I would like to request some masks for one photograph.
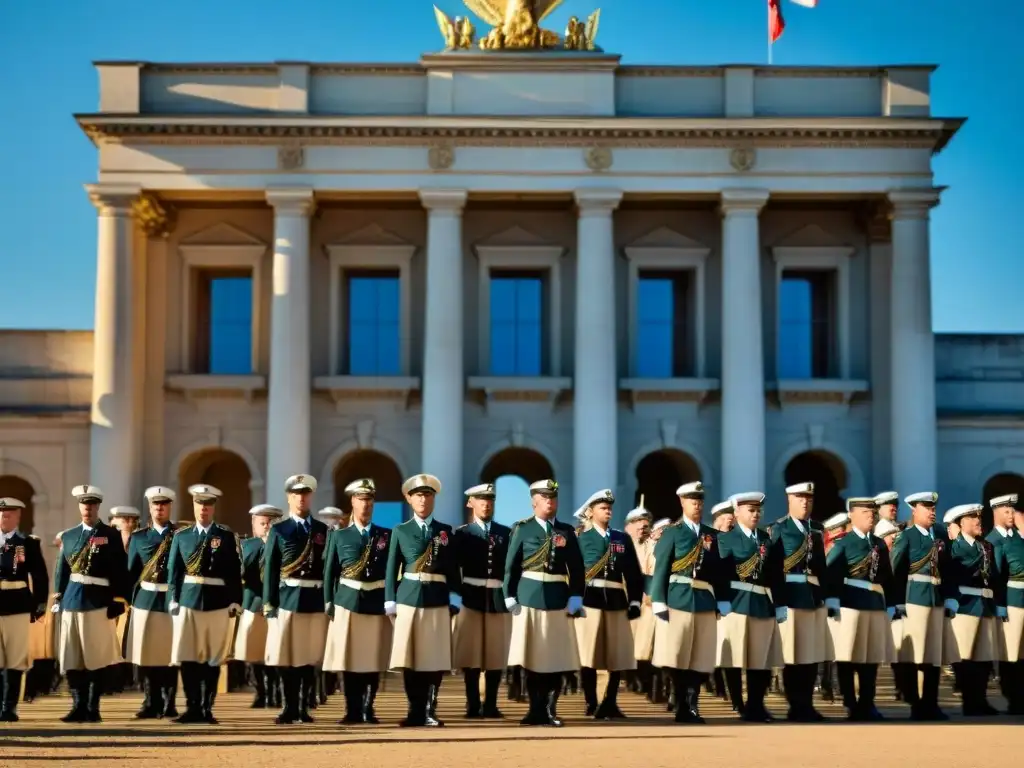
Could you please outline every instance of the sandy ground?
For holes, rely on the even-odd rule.
[[[568,725],[561,729],[518,727],[524,705],[502,700],[505,721],[469,722],[462,719],[461,680],[447,680],[439,708],[445,728],[406,730],[395,725],[405,712],[398,681],[392,679],[378,701],[381,726],[338,726],[343,704],[337,695],[315,712],[316,724],[280,727],[271,722],[276,712],[250,709],[251,694],[220,694],[216,708],[220,726],[181,726],[159,721],[142,725],[130,718],[139,705],[140,693],[104,699],[102,724],[67,727],[57,719],[67,711],[69,700],[65,696],[45,697],[20,707],[21,723],[0,725],[0,766],[79,765],[115,766],[186,765],[195,768],[290,766],[302,768],[397,765],[424,768],[527,766],[585,766],[589,768],[678,768],[682,765],[725,766],[753,763],[762,768],[805,766],[940,767],[957,765],[966,768],[1001,763],[1024,748],[1024,720],[1004,717],[975,721],[959,719],[957,698],[945,688],[942,705],[955,717],[949,724],[919,725],[906,722],[907,708],[892,701],[891,690],[882,689],[878,700],[890,720],[873,726],[844,723],[840,706],[819,703],[821,711],[837,721],[813,726],[792,726],[782,722],[766,725],[739,724],[727,704],[705,694],[701,707],[709,722],[703,726],[675,726],[666,712],[634,694],[622,693],[621,704],[631,719],[620,724],[596,723],[584,719],[579,696],[563,697],[559,708]],[[773,694],[769,706],[778,717],[784,715],[785,703]],[[993,694],[993,703],[1002,707],[1002,700]]]

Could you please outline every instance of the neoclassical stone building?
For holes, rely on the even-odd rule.
[[[226,491],[224,520],[244,532],[249,504],[281,499],[284,477],[309,470],[321,480],[318,503],[344,503],[340,490],[354,477],[374,476],[391,518],[401,514],[400,478],[431,471],[445,483],[436,514],[453,523],[462,520],[462,488],[505,475],[558,478],[567,514],[596,488],[615,487],[624,512],[641,492],[654,511],[674,514],[677,484],[700,478],[716,500],[734,491],[764,489],[778,507],[786,482],[816,480],[821,514],[832,514],[845,494],[936,489],[952,504],[1024,485],[1024,342],[1017,337],[934,336],[930,325],[929,212],[940,200],[930,164],[961,123],[930,114],[930,67],[793,68],[625,66],[606,53],[458,53],[424,56],[418,64],[191,64],[99,62],[99,111],[76,118],[99,152],[97,180],[87,188],[98,215],[96,319],[94,332],[4,332],[0,341],[0,493],[32,497],[34,531],[48,537],[75,519],[70,487],[87,480],[104,488],[109,504],[135,503],[149,484],[213,483]]]

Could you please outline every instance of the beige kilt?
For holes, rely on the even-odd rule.
[[[178,610],[178,614],[172,617],[172,635],[171,664],[178,667],[183,662],[205,663],[214,666],[222,665],[228,657],[232,623],[227,608],[209,611],[199,611],[181,606]]]
[[[827,609],[822,606],[814,610],[787,608],[787,619],[778,625],[782,656],[785,664],[803,665],[816,664],[826,661],[831,661],[830,645],[828,641],[827,616]]]
[[[481,612],[463,607],[452,621],[452,664],[454,669],[504,670],[507,665],[512,629],[512,618],[510,613]]]
[[[944,607],[931,607],[907,604],[905,617],[892,625],[901,624],[901,636],[893,635],[896,652],[896,662],[938,666],[959,662],[960,658],[949,620],[945,618]]]
[[[538,673],[548,673],[576,671],[580,668],[578,649],[573,621],[564,609],[548,610],[520,606],[520,612],[512,618],[512,630],[508,662],[508,666],[520,666],[527,670]]]
[[[232,660],[252,664],[263,664],[266,654],[268,631],[268,622],[261,612],[246,610],[241,613],[238,622],[233,645]]]
[[[448,606],[427,608],[420,608],[399,604],[397,607],[389,667],[393,669],[406,669],[423,672],[452,671],[451,647],[451,620]]]
[[[328,618],[324,612],[310,613],[300,613],[279,609],[277,617],[267,619],[266,653],[263,662],[270,666],[295,667],[311,666],[318,667],[323,663],[326,639]]]
[[[118,645],[122,658],[127,661],[127,650],[126,643],[128,636],[128,628],[132,611],[132,607],[127,607],[124,613],[117,617],[115,621],[115,631],[118,642]]]
[[[171,652],[173,633],[172,618],[167,612],[151,611],[133,608],[128,629],[127,650],[126,660],[134,664],[145,667],[166,667],[171,665]]]
[[[362,673],[383,672],[387,670],[392,646],[393,628],[391,618],[382,614],[360,614],[335,605],[334,616],[328,625],[323,665],[324,671]]]
[[[965,661],[986,662],[998,660],[997,652],[999,647],[996,638],[997,629],[996,625],[997,621],[994,617],[981,617],[957,614],[950,621],[956,645],[960,658]]]
[[[0,616],[0,670],[7,669],[25,671],[30,667],[31,663],[29,652],[31,625],[31,614],[25,613],[5,616]]]
[[[718,649],[716,666],[726,668],[735,668],[761,670],[768,670],[783,665],[778,622],[773,618],[755,618],[735,612],[731,612],[718,621]]]
[[[640,618],[631,621],[631,629],[633,636],[633,648],[634,658],[638,661],[651,662],[654,651],[656,617],[654,615],[652,605],[646,602],[642,605]]]
[[[46,612],[44,616],[31,624],[29,632],[29,665],[40,659],[51,659],[55,658],[57,648],[59,644],[59,617],[51,612],[55,599],[51,596],[48,602]]]
[[[86,611],[61,611],[60,616],[60,639],[58,656],[61,672],[84,670],[94,671],[123,662],[115,628],[115,622],[107,616],[107,608]]]
[[[896,659],[891,624],[888,613],[884,610],[860,611],[842,606],[839,619],[828,619],[827,623],[834,649],[834,660],[838,662],[848,662],[856,664],[878,664],[891,663]]]
[[[608,611],[585,607],[583,616],[573,619],[580,663],[582,667],[611,671],[627,671],[636,669],[632,632],[626,610]]]
[[[655,667],[697,671],[709,675],[716,667],[718,619],[716,612],[703,612],[693,613],[669,608],[667,621],[655,619],[652,662]]]
[[[999,623],[1001,627],[998,638],[1000,642],[1000,660],[1011,662],[1024,661],[1024,608],[1008,607],[1008,621]]]

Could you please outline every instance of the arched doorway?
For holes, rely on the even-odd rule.
[[[1018,508],[1020,508],[1021,500],[1024,500],[1024,477],[1014,473],[999,473],[990,478],[984,485],[981,503],[985,505],[982,513],[983,529],[986,533],[993,528],[993,516],[989,503],[990,499],[1009,494],[1017,494],[1019,498]]]
[[[531,449],[520,447],[509,447],[500,451],[489,459],[481,472],[480,482],[495,484],[496,495],[495,506],[495,521],[503,525],[510,526],[519,520],[528,517],[532,514],[529,489],[529,485],[540,480],[555,479],[553,468],[543,455]],[[559,509],[560,517],[566,510]]]
[[[193,484],[209,484],[221,490],[223,495],[218,504],[215,520],[243,537],[251,533],[249,510],[252,506],[251,473],[244,459],[230,451],[218,448],[197,452],[182,462],[179,472],[179,490],[174,517],[185,522],[193,521],[192,505],[187,490]]]
[[[334,505],[344,510],[350,511],[350,498],[344,493],[345,486],[358,479],[371,477],[376,487],[376,497],[373,517],[375,523],[383,527],[392,528],[404,521],[406,517],[404,498],[401,489],[403,481],[400,470],[395,462],[385,454],[371,450],[357,450],[346,455],[335,466],[333,477],[335,499]]]
[[[699,466],[689,454],[676,449],[661,449],[646,455],[638,464],[636,468],[637,491],[633,503],[634,508],[639,504],[641,495],[644,497],[644,505],[652,514],[655,520],[666,517],[674,521],[681,516],[681,507],[675,491],[683,484],[703,480]]]
[[[841,511],[845,511],[845,501],[840,493],[848,487],[848,476],[846,468],[842,461],[829,452],[818,450],[802,452],[791,459],[784,470],[784,486],[788,486],[804,482],[814,482],[815,489],[812,519],[822,521]]]
[[[22,511],[19,526],[19,531],[25,534],[32,534],[34,527],[34,510],[33,499],[35,491],[32,485],[24,479],[15,475],[0,476],[0,497],[13,497],[23,502],[27,506]]]

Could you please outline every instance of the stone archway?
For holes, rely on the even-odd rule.
[[[981,503],[985,505],[982,514],[983,529],[987,534],[994,526],[992,510],[988,503],[990,499],[1009,494],[1017,494],[1019,499],[1017,508],[1021,508],[1021,500],[1024,500],[1024,477],[1018,474],[1009,472],[1002,472],[990,477],[983,487]]]
[[[251,474],[247,462],[236,453],[220,448],[211,448],[194,453],[181,462],[178,481],[179,491],[174,517],[184,522],[193,520],[191,501],[187,491],[191,485],[200,483],[212,485],[222,491],[223,495],[218,504],[216,520],[241,536],[249,535],[251,528],[249,510],[252,505]]]
[[[33,499],[36,491],[30,482],[17,475],[2,475],[0,479],[0,497],[13,497],[23,502],[26,506],[22,511],[18,530],[25,534],[30,534],[34,531],[35,520]]]
[[[343,456],[336,464],[333,471],[334,505],[346,511],[350,511],[351,505],[349,497],[343,492],[346,486],[357,479],[372,478],[377,490],[374,508],[374,522],[382,527],[392,528],[405,520],[406,516],[404,499],[401,489],[403,479],[399,468],[395,461],[385,454],[374,450],[357,450]]]
[[[637,488],[632,506],[637,506],[643,495],[645,508],[649,509],[655,519],[668,518],[674,521],[679,519],[682,511],[676,492],[680,485],[703,480],[700,468],[696,460],[688,454],[675,448],[663,448],[649,453],[638,462],[636,469]]]
[[[553,469],[549,461],[540,453],[531,449],[522,447],[507,447],[493,455],[484,466],[480,475],[480,483],[495,483],[497,496],[495,503],[495,522],[508,526],[532,514],[530,503],[529,485],[540,480],[555,479]]]
[[[810,450],[798,454],[789,461],[784,471],[784,486],[788,486],[804,482],[811,482],[815,484],[814,506],[811,517],[815,520],[822,521],[841,511],[845,511],[845,501],[840,492],[848,486],[849,479],[846,467],[842,460],[829,452],[822,450]]]

